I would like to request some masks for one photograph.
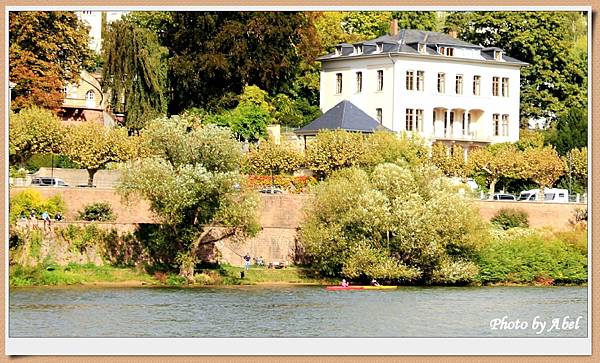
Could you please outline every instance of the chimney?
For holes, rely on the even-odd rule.
[[[458,34],[458,31],[453,29],[448,31],[448,35],[453,38],[457,38]]]
[[[392,19],[390,23],[390,35],[392,35],[393,36],[398,34],[398,20],[396,19]]]

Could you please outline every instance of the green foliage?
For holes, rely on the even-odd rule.
[[[17,265],[10,266],[9,283],[10,287],[33,286],[44,286],[73,285],[97,282],[117,282],[140,281],[151,283],[157,282],[145,273],[129,268],[120,268],[109,266],[98,266],[91,264],[79,264],[71,263],[66,266],[57,266],[50,261],[47,263],[40,263],[39,265],[30,267]]]
[[[92,52],[89,46],[88,30],[72,11],[9,11],[9,80],[17,85],[12,91],[13,101],[10,106],[15,111],[35,105],[56,111],[61,107],[64,97],[63,89],[67,83],[76,83],[79,79],[80,72],[92,64]]]
[[[179,267],[181,276],[193,277],[193,270],[175,259],[177,254],[185,254],[196,257],[198,246],[211,231],[211,227],[217,225],[230,227],[229,236],[251,234],[256,232],[256,199],[245,192],[236,190],[235,185],[242,181],[238,173],[241,156],[241,147],[228,130],[214,125],[198,125],[194,128],[189,127],[190,120],[183,117],[172,117],[151,122],[141,133],[145,158],[128,165],[123,171],[119,192],[126,198],[136,195],[148,200],[151,210],[162,219],[162,226],[154,232],[156,246],[151,248],[170,252],[164,258],[163,263]]]
[[[398,25],[399,29],[415,29],[431,31],[439,31],[438,26],[438,14],[434,11],[397,11],[392,13],[393,18],[398,20]]]
[[[103,57],[104,61],[103,74],[103,90],[110,93],[109,102],[112,108],[119,112],[126,112],[125,125],[130,130],[140,130],[148,120],[166,113],[167,105],[167,49],[159,45],[157,36],[152,31],[139,27],[135,24],[126,20],[118,20],[109,25],[106,36],[103,41]]]
[[[387,163],[376,166],[371,173],[353,168],[338,171],[316,187],[316,197],[307,210],[308,217],[301,226],[300,239],[315,267],[325,275],[386,279],[390,281],[418,281],[428,283],[460,283],[472,280],[474,274],[467,275],[468,271],[474,271],[469,263],[486,235],[486,229],[478,214],[467,202],[451,192],[448,183],[436,168],[425,165],[410,167]],[[446,281],[441,276],[449,276]]]
[[[466,162],[464,155],[464,149],[459,145],[454,145],[450,148],[441,143],[436,143],[432,146],[431,157],[432,163],[440,169],[446,176],[455,177],[466,178],[466,176],[470,174],[470,167],[473,165]]]
[[[87,221],[99,221],[103,222],[108,221],[114,221],[117,217],[114,213],[111,205],[107,202],[97,202],[86,205],[83,210],[79,211],[79,219]]]
[[[52,216],[59,211],[64,212],[66,208],[63,200],[61,196],[57,194],[49,198],[43,198],[40,192],[34,189],[27,189],[16,194],[10,198],[9,209],[9,219],[10,223],[14,223],[18,219],[22,212],[28,217],[30,212],[34,210],[38,219],[45,210]]]
[[[27,161],[25,165],[27,170],[30,172],[35,172],[44,167],[48,168],[52,167],[57,168],[78,168],[78,165],[72,162],[67,156],[60,154],[33,154]]]
[[[361,36],[362,40],[369,40],[387,34],[389,30],[390,22],[392,18],[392,13],[385,11],[352,11],[350,12],[344,12],[341,23],[342,29],[349,34],[357,34]]]
[[[559,155],[563,156],[567,154],[570,150],[574,149],[587,147],[588,141],[588,119],[587,110],[584,108],[572,108],[569,112],[558,118],[555,124],[555,130],[547,140],[547,144],[554,146]]]
[[[507,229],[518,227],[529,227],[528,214],[524,211],[519,209],[511,208],[504,208],[499,210],[490,221],[494,224],[506,230]]]
[[[516,231],[520,233],[503,233],[493,240],[481,250],[478,261],[480,271],[478,279],[483,283],[511,282],[520,283],[530,283],[540,279],[546,280],[550,279],[557,283],[582,283],[587,281],[587,256],[575,247],[558,238],[547,238],[534,231],[522,233],[516,228],[508,231]]]
[[[95,173],[100,169],[113,162],[121,162],[129,160],[133,158],[137,151],[137,139],[134,137],[128,137],[126,129],[120,128],[109,128],[94,122],[89,121],[81,124],[68,126],[61,148],[61,152],[74,162],[84,168],[88,170],[88,185],[92,186]]]
[[[399,137],[393,133],[382,131],[379,131],[367,136],[364,142],[365,153],[361,159],[360,165],[367,168],[372,168],[382,163],[406,163],[411,166],[415,166],[420,165],[426,162],[428,158],[429,149],[424,140],[416,134],[409,137],[404,133]]]
[[[202,107],[212,112],[221,111],[218,107],[221,99],[231,93],[235,95],[241,94],[245,85],[255,85],[273,95],[280,93],[290,93],[293,82],[300,73],[301,63],[314,57],[318,51],[318,42],[313,42],[311,34],[313,27],[309,13],[301,12],[171,12],[169,21],[162,22],[151,22],[151,24],[162,23],[160,31],[161,43],[169,48],[171,56],[169,61],[170,71],[169,78],[173,95],[169,109],[171,114],[176,114],[191,107]]]
[[[22,110],[18,113],[10,113],[9,118],[9,153],[11,164],[17,163],[22,164],[32,156],[37,153],[55,153],[59,151],[64,138],[64,130],[60,123],[60,121],[52,112],[35,106],[33,106]]]
[[[308,144],[305,155],[307,167],[312,170],[320,176],[329,176],[333,171],[353,166],[358,165],[365,152],[362,134],[349,132],[341,130],[335,131],[327,131],[319,132],[314,140]]]
[[[275,122],[284,126],[295,127],[301,127],[311,122],[317,118],[322,114],[318,106],[313,106],[305,98],[291,98],[284,94],[278,94],[271,99],[272,104],[275,109],[273,116]]]
[[[278,145],[271,141],[264,141],[257,146],[251,147],[250,151],[245,156],[244,163],[249,173],[254,174],[265,175],[285,173],[291,173],[297,169],[302,164],[303,155],[291,145],[285,144]]]

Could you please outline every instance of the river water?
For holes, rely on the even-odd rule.
[[[309,286],[273,287],[249,286],[214,288],[11,288],[9,300],[9,337],[432,337],[587,337],[587,289],[582,287],[402,287],[396,290],[327,291],[322,287]],[[532,326],[534,320],[547,323],[545,329],[538,335]],[[490,323],[506,316],[503,324],[499,323],[493,330]],[[553,319],[559,319],[560,330],[552,329]],[[518,318],[522,329],[514,329],[515,322]]]

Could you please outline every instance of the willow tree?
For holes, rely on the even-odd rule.
[[[167,71],[167,49],[159,45],[156,34],[146,29],[138,27],[132,22],[121,20],[110,24],[106,32],[106,37],[103,44],[103,57],[104,61],[103,76],[103,89],[110,94],[109,101],[113,110],[125,113],[125,126],[132,132],[136,132],[143,128],[147,121],[166,113],[167,101],[165,94]]]

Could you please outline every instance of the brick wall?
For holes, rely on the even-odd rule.
[[[262,256],[266,262],[279,261],[293,261],[298,246],[296,239],[296,229],[300,224],[304,214],[303,208],[310,200],[311,196],[307,195],[261,195],[260,223],[263,228],[256,237],[241,241],[226,240],[217,243],[216,247],[221,255],[220,260],[236,265],[242,265],[241,257],[247,253],[254,257]],[[153,223],[157,221],[148,209],[148,203],[143,201],[128,205],[123,203],[119,195],[113,189],[52,188],[36,187],[45,198],[60,193],[67,205],[66,215],[67,221],[73,221],[78,211],[87,204],[99,201],[108,201],[112,206],[118,217],[115,223],[121,229],[129,231],[131,227],[126,224]],[[573,219],[573,213],[576,208],[585,208],[586,204],[568,204],[533,202],[515,202],[485,201],[473,200],[484,220],[490,220],[501,208],[514,208],[521,209],[528,213],[530,226],[535,227],[551,226],[552,228],[565,230],[570,228],[569,219]],[[10,191],[11,195],[25,189],[20,187],[13,187]]]

